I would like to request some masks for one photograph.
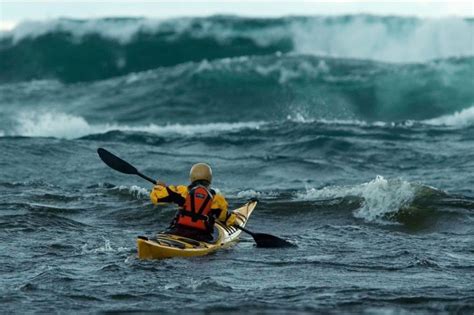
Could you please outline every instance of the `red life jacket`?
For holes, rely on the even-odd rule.
[[[199,185],[191,188],[185,200],[183,208],[179,211],[176,222],[177,224],[206,231],[211,229],[214,221],[210,214],[213,196],[209,190],[203,186]]]

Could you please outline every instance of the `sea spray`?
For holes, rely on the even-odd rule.
[[[102,236],[103,244],[98,246],[97,242],[92,245],[88,243],[84,243],[81,248],[81,254],[85,255],[92,254],[113,253],[124,252],[129,250],[128,248],[122,247],[114,247],[111,242],[111,240]]]
[[[144,200],[148,200],[150,191],[148,189],[138,186],[134,185],[130,186],[121,185],[117,187],[112,188],[118,190],[120,193],[124,193],[131,196],[136,199]]]
[[[423,121],[422,122],[430,125],[445,126],[456,127],[460,128],[474,125],[474,106],[470,107],[456,112],[452,114],[439,117]]]
[[[73,139],[95,134],[101,134],[113,131],[136,132],[144,132],[163,136],[176,134],[183,135],[209,134],[214,133],[236,131],[243,129],[257,129],[265,123],[261,122],[216,123],[189,125],[175,124],[171,124],[160,126],[155,124],[151,124],[143,126],[138,126],[120,125],[115,123],[97,124],[89,124],[83,117],[59,112],[28,112],[30,113],[20,113],[16,119],[16,126],[13,132],[9,131],[0,131],[1,133],[13,136],[44,137],[53,137],[58,138]]]
[[[331,186],[320,189],[310,188],[304,193],[297,193],[297,199],[310,200],[329,199],[349,197],[353,196],[362,198],[362,202],[361,207],[354,212],[354,216],[370,222],[390,218],[399,211],[411,203],[415,196],[418,188],[414,185],[404,180],[388,180],[381,176],[377,176],[374,180],[360,185],[343,187],[339,186]]]

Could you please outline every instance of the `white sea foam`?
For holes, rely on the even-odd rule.
[[[14,133],[16,135],[34,137],[36,136],[41,137],[49,137],[66,138],[68,139],[80,137],[89,134],[94,133],[94,127],[88,124],[84,118],[77,116],[69,115],[62,113],[43,113],[39,114],[35,113],[23,113],[18,116],[17,121],[18,124]]]
[[[10,36],[15,43],[26,38],[33,38],[41,36],[54,31],[58,31],[67,32],[74,35],[78,39],[86,35],[91,34],[98,33],[107,38],[114,39],[122,43],[129,42],[135,34],[141,31],[146,31],[150,32],[159,28],[163,20],[153,19],[142,19],[138,20],[134,19],[115,20],[93,19],[81,21],[68,19],[53,19],[55,20],[36,21],[28,20],[16,25],[16,27],[10,31],[2,33],[2,36]]]
[[[345,119],[319,119],[309,118],[303,114],[299,112],[292,114],[287,116],[287,120],[298,123],[307,124],[318,123],[322,124],[335,125],[347,125],[368,126],[373,124],[363,121],[359,120]],[[387,123],[379,122],[373,122],[379,126],[385,126]]]
[[[122,252],[130,250],[124,247],[118,247],[114,248],[111,244],[110,240],[105,238],[106,237],[102,237],[104,242],[103,244],[98,247],[89,248],[92,246],[88,245],[89,244],[84,244],[81,249],[82,254],[99,253],[105,253]]]
[[[322,19],[309,19],[305,22],[292,24],[293,39],[295,44],[295,51],[301,53],[350,58],[369,59],[393,62],[420,62],[433,59],[474,55],[474,45],[472,45],[472,35],[474,31],[474,24],[464,19],[454,17],[433,19],[379,19],[368,16],[357,16],[345,22],[328,23]]]
[[[124,131],[146,132],[161,135],[177,134],[186,135],[204,134],[216,132],[226,132],[244,129],[257,129],[265,123],[261,122],[216,123],[189,125],[175,124],[163,125],[163,126],[152,124],[144,126],[133,126],[114,124],[89,124],[83,117],[62,113],[57,113],[47,112],[45,113],[24,113],[18,115],[16,129],[9,135],[16,135],[34,137],[51,137],[71,139],[93,134],[99,134],[115,130]],[[7,131],[2,131],[7,134]]]
[[[113,123],[97,124],[91,124],[87,120],[80,116],[57,112],[27,112],[29,113],[18,113],[13,130],[0,130],[0,137],[9,136],[50,137],[72,139],[94,134],[100,134],[115,130],[120,131],[145,132],[160,135],[170,135],[174,134],[185,135],[198,135],[222,132],[227,132],[236,131],[244,129],[253,129],[257,130],[267,123],[261,121],[253,122],[219,123],[197,124],[190,125],[176,124],[159,125],[151,124],[140,126],[132,126]],[[367,122],[355,119],[314,119],[299,111],[295,112],[287,116],[287,120],[299,123],[308,124],[315,123],[333,125],[343,125],[387,127],[401,126],[410,128],[417,123],[416,121],[407,121],[403,123],[385,122]],[[474,125],[474,106],[452,114],[418,122],[427,125],[454,127],[461,128]]]
[[[414,198],[417,191],[417,186],[406,181],[400,180],[387,180],[381,176],[377,176],[373,181],[355,186],[332,186],[319,189],[309,188],[306,192],[297,194],[297,198],[303,200],[313,200],[339,198],[353,196],[363,198],[363,203],[361,207],[354,212],[354,216],[369,221],[377,221],[383,218],[385,215],[397,213],[402,208],[410,204]]]
[[[266,191],[264,192],[250,189],[248,190],[244,190],[237,193],[236,197],[242,199],[249,199],[254,198],[261,199],[259,198],[266,199],[272,199],[278,197],[279,193],[275,191]]]
[[[105,37],[124,43],[130,42],[138,32],[156,32],[163,30],[170,34],[178,35],[185,32],[196,38],[211,36],[224,43],[233,37],[246,37],[252,39],[257,45],[267,46],[272,43],[288,39],[293,42],[295,53],[331,56],[336,57],[368,59],[395,62],[420,62],[435,59],[474,55],[474,47],[472,43],[472,35],[474,31],[474,23],[460,17],[432,18],[419,19],[394,17],[388,18],[360,15],[349,17],[320,17],[305,19],[293,19],[287,24],[273,24],[266,27],[244,30],[234,29],[232,23],[227,26],[208,20],[200,20],[200,28],[193,27],[193,19],[183,18],[167,20],[153,19],[93,19],[81,21],[68,19],[61,19],[45,21],[28,21],[18,24],[12,30],[0,33],[1,37],[11,37],[15,43],[27,37],[37,37],[53,31],[65,31],[73,35],[78,41],[85,35],[98,33]]]
[[[474,125],[474,105],[468,108],[460,111],[455,112],[454,114],[442,116],[437,118],[422,121],[423,123],[431,125],[461,127],[471,126]]]
[[[125,192],[129,194],[138,199],[148,199],[149,197],[149,190],[145,189],[145,188],[134,185],[130,186],[126,186],[122,185],[117,187],[114,189],[118,189],[121,192]]]
[[[296,111],[286,117],[288,121],[305,124],[312,124],[314,123],[330,125],[338,125],[359,126],[364,127],[368,126],[385,127],[398,125],[395,123],[389,123],[380,121],[370,122],[354,119],[320,119],[310,118],[309,115],[305,114],[300,111]]]
[[[462,128],[474,125],[474,106],[470,107],[449,115],[444,115],[436,118],[418,121],[414,120],[409,120],[398,122],[388,122],[378,121],[370,122],[354,119],[316,119],[305,113],[297,110],[286,117],[288,121],[305,124],[310,124],[315,123],[331,125],[351,125],[364,127],[368,126],[383,127],[405,127],[409,128],[421,124],[436,126],[441,126]]]
[[[238,198],[257,198],[261,196],[262,194],[263,193],[253,190],[243,190],[245,191],[240,191],[237,195]]]
[[[280,85],[284,85],[294,80],[301,79],[316,78],[322,74],[326,74],[329,70],[328,66],[324,60],[320,60],[318,64],[314,65],[304,60],[298,63],[292,68],[285,66],[284,60],[277,60],[276,62],[268,66],[258,65],[255,67],[255,71],[262,76],[267,77],[274,76],[278,78],[278,82]]]

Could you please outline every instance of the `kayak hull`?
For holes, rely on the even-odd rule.
[[[211,243],[194,240],[180,236],[166,233],[158,233],[155,239],[149,239],[145,237],[141,237],[137,238],[137,242],[138,258],[143,259],[161,259],[177,257],[194,257],[207,255],[221,249],[226,248],[234,244],[238,239],[242,231],[234,227],[227,227],[216,221],[215,228],[215,241]],[[244,227],[256,206],[257,201],[252,201],[237,209],[233,210],[237,217],[236,224]]]

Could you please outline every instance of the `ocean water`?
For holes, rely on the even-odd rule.
[[[474,21],[460,18],[426,19],[356,15],[333,17],[291,17],[264,19],[223,16],[158,20],[128,18],[89,20],[57,20],[23,23],[0,37],[0,309],[8,313],[135,312],[213,314],[316,314],[473,314],[474,303]],[[261,200],[247,227],[252,231],[275,234],[298,245],[294,249],[257,249],[247,234],[232,248],[202,258],[143,261],[136,258],[135,238],[139,235],[151,235],[167,227],[176,209],[172,206],[154,208],[147,197],[151,186],[137,177],[120,174],[103,165],[95,151],[103,146],[131,163],[147,175],[171,184],[185,184],[190,166],[199,160],[212,164],[216,186],[226,195],[233,209],[255,196]]]

